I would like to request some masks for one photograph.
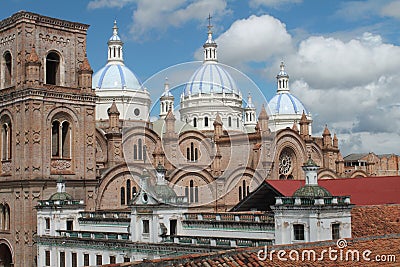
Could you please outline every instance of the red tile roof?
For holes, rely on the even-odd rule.
[[[319,185],[326,188],[333,196],[350,196],[352,204],[361,205],[369,205],[392,204],[400,204],[400,176],[389,176],[385,177],[377,177],[355,178],[345,178],[321,180],[318,181]],[[292,196],[297,189],[304,185],[304,180],[267,180],[265,181],[285,196]]]
[[[291,266],[318,266],[323,267],[328,266],[389,266],[398,267],[400,263],[400,234],[388,236],[378,236],[363,238],[346,240],[346,246],[342,248],[338,247],[335,241],[326,241],[303,244],[274,246],[275,247],[268,247],[267,252],[268,257],[265,259],[261,258],[266,247],[250,248],[246,248],[201,254],[188,255],[172,258],[167,258],[109,265],[107,266],[138,266],[147,267],[151,266],[188,267],[196,266],[201,267],[213,267],[246,266],[250,267],[263,266]],[[336,260],[330,260],[328,252],[330,248],[337,251],[330,254],[332,259],[337,255]],[[352,251],[359,251],[359,261],[353,260],[352,256],[357,257]],[[316,254],[315,261],[311,255],[308,259],[308,252],[312,250]],[[285,260],[279,260],[278,253],[281,249],[286,252],[281,254]],[[387,258],[386,262],[377,262],[378,256],[382,259]],[[365,254],[363,259],[363,254],[366,250],[370,250],[371,254]],[[299,260],[295,260],[296,252],[299,254]],[[272,262],[269,256],[271,255],[272,249],[276,251],[272,253]],[[304,253],[304,260],[302,260],[303,251],[308,251]],[[340,251],[342,251],[342,259],[340,256]],[[293,260],[288,256],[292,255]],[[322,260],[317,259],[322,256]]]
[[[351,212],[352,218],[352,237],[374,236],[379,235],[391,234],[400,233],[400,205],[395,205],[359,206],[354,207]]]

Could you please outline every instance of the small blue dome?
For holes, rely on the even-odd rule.
[[[172,93],[168,90],[168,91],[163,92],[161,96],[162,97],[173,97]]]
[[[142,85],[133,72],[128,68],[125,65],[112,62],[108,64],[97,72],[93,77],[92,83],[92,87],[98,90],[105,89],[133,89],[135,90],[142,89]]]
[[[279,93],[274,96],[269,102],[269,107],[272,114],[272,115],[283,114],[302,114],[303,110],[307,115],[308,113],[305,107],[300,100],[293,95],[287,92],[284,93]]]
[[[201,94],[220,93],[234,93],[239,94],[239,91],[233,78],[224,67],[216,62],[205,62],[201,67],[196,70],[185,87],[185,95],[203,93]]]
[[[121,41],[120,37],[117,35],[112,35],[109,39],[109,41]]]

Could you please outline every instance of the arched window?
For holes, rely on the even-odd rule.
[[[242,184],[238,189],[239,193],[239,201],[240,201],[246,197],[250,193],[249,188],[249,184],[248,186],[245,180],[244,181],[243,179]]]
[[[56,120],[52,124],[52,156],[55,157],[59,156],[59,136],[60,122]]]
[[[11,121],[9,117],[7,116],[3,116],[1,120],[1,160],[10,160],[11,158],[11,154],[12,150],[11,145],[12,132]]]
[[[134,144],[134,160],[137,160],[137,146],[138,145]]]
[[[127,204],[129,204],[131,199],[131,181],[129,180],[127,180],[126,185],[126,194]]]
[[[52,157],[66,158],[70,158],[71,156],[71,135],[72,131],[71,130],[70,123],[66,120],[63,121],[55,120],[52,123]]]
[[[141,160],[143,159],[143,154],[142,154],[143,152],[142,141],[140,138],[138,141],[138,159]]]
[[[196,127],[197,127],[197,118],[194,118],[193,121],[193,126]]]
[[[190,147],[191,155],[190,160],[193,161],[194,161],[194,144],[192,141]]]
[[[10,229],[10,209],[8,205],[9,204],[2,205],[1,203],[0,208],[1,213],[0,220],[0,229],[2,230],[6,230],[6,231]]]
[[[142,139],[138,139],[137,144],[134,144],[133,148],[134,160],[146,160],[146,145],[143,145],[143,143]]]
[[[191,142],[189,147],[187,147],[186,152],[187,160],[193,162],[199,161],[198,160],[199,156],[198,152],[198,148],[196,148],[193,142]]]
[[[189,203],[196,203],[199,201],[199,197],[198,186],[195,186],[193,180],[190,180],[189,182],[189,186],[190,187],[186,186],[185,191],[185,195],[187,198]]]
[[[60,56],[55,52],[51,52],[47,55],[46,60],[46,84],[49,84],[56,85],[60,83]]]
[[[232,118],[230,117],[228,117],[228,127],[232,127]]]
[[[189,190],[190,194],[190,202],[193,203],[194,201],[194,185],[193,180],[190,180],[190,192]]]
[[[120,199],[121,205],[125,205],[125,187],[121,187],[120,190]]]
[[[236,121],[236,127],[239,128],[239,118],[237,118]]]
[[[207,127],[209,126],[209,118],[208,117],[204,117],[204,126]]]
[[[68,121],[65,121],[61,124],[62,128],[62,135],[61,144],[62,150],[61,148],[63,158],[69,158],[70,156],[70,126]]]
[[[5,65],[4,72],[4,86],[7,87],[11,85],[12,81],[12,58],[11,53],[7,51],[4,55],[4,61]]]

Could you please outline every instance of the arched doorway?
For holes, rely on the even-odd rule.
[[[3,243],[4,244],[0,244],[0,267],[9,267],[13,266],[12,261],[12,255],[10,249],[7,245]]]

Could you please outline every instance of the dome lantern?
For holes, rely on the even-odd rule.
[[[280,65],[280,71],[277,76],[277,93],[284,93],[289,92],[289,75],[286,73],[285,68],[284,62],[282,61]]]
[[[217,62],[217,45],[215,41],[213,39],[212,32],[211,17],[210,13],[208,19],[209,20],[208,29],[208,37],[204,45],[203,44],[204,52],[204,62]]]
[[[108,42],[108,62],[113,61],[118,61],[123,63],[123,43],[120,38],[118,34],[118,29],[116,19],[114,22],[113,30],[113,34],[110,38]]]

